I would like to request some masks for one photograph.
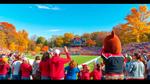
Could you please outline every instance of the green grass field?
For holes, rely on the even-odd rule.
[[[78,65],[79,65],[86,62],[91,60],[97,57],[98,56],[86,56],[80,55],[78,56],[74,56],[70,57],[73,58],[71,59],[78,63]]]
[[[91,60],[97,57],[98,56],[92,56],[78,55],[71,55],[72,60],[76,61],[78,64],[79,65],[86,62]],[[31,54],[26,55],[26,57],[30,59],[35,59],[35,56],[30,55]],[[90,71],[94,70],[93,69],[93,64],[94,62],[90,63],[88,66],[90,67]],[[66,56],[65,55],[61,55],[61,57],[66,58]],[[42,55],[39,54],[37,55],[36,56],[41,56],[42,58]],[[100,63],[102,60],[103,59],[99,59]],[[65,64],[66,67],[68,64]]]

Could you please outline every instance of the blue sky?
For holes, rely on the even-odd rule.
[[[24,29],[28,31],[30,36],[35,35],[35,34],[38,36],[43,36],[47,38],[49,38],[53,35],[62,35],[66,32],[70,32],[75,34],[79,34],[80,35],[84,33],[88,33],[98,31],[111,31],[113,27],[114,26],[120,23],[124,23],[125,21],[124,19],[126,15],[130,13],[130,9],[133,7],[138,8],[139,5],[142,5],[140,4],[0,4],[0,21],[2,22],[6,21],[13,24],[16,28],[18,30]],[[150,6],[148,3],[147,6]]]

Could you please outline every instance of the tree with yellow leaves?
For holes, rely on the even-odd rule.
[[[87,46],[91,47],[96,45],[96,42],[94,40],[88,39],[86,42]]]
[[[21,52],[25,52],[23,51],[27,50],[29,41],[28,37],[28,33],[24,30],[20,31],[18,33],[18,50]]]
[[[124,34],[128,34],[126,35],[131,36],[133,37],[128,39],[135,39],[135,42],[139,42],[138,43],[143,41],[147,41],[148,40],[146,34],[150,33],[150,22],[148,22],[148,18],[150,17],[150,11],[148,10],[146,5],[143,6],[139,6],[139,9],[133,8],[132,7],[131,12],[130,14],[126,16],[125,20],[128,22],[122,25],[122,29],[124,30]]]
[[[9,49],[13,51],[16,51],[17,49],[17,45],[13,42],[11,42],[9,46]]]
[[[54,44],[58,47],[62,47],[64,43],[64,39],[63,41],[64,38],[61,36],[57,36],[55,40],[55,43]]]
[[[9,47],[12,42],[16,43],[17,39],[16,41],[17,35],[16,29],[14,25],[7,22],[0,22],[1,31],[5,33],[6,39],[6,44],[8,49]]]
[[[2,31],[0,31],[0,47],[6,48],[7,47],[6,42],[6,34]]]
[[[71,33],[65,33],[64,36],[64,43],[67,47],[68,46],[71,44],[71,41],[74,37],[75,36]]]

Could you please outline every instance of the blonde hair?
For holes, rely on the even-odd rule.
[[[69,64],[70,67],[74,68],[78,65],[77,64],[73,59]]]
[[[6,57],[2,58],[5,63],[8,63],[8,59],[9,58]]]

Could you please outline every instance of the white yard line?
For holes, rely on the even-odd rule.
[[[87,65],[95,61],[96,62],[98,58],[99,60],[100,56],[97,57],[91,60],[84,63],[82,63]],[[82,64],[81,64],[78,66],[80,70],[81,67],[82,69]]]

